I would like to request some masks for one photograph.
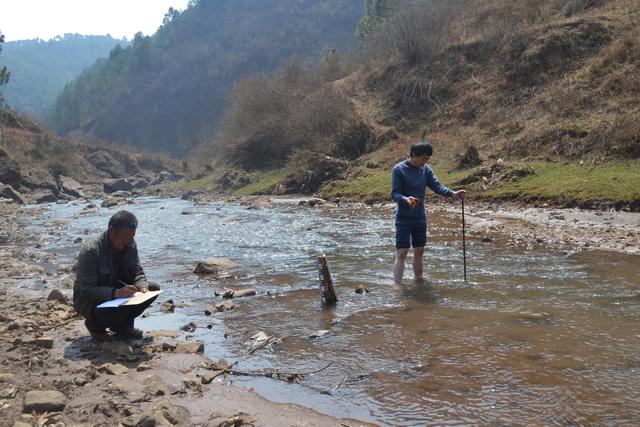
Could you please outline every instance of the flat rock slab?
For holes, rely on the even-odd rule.
[[[180,332],[176,330],[159,330],[155,331],[149,331],[148,335],[154,338],[176,338],[180,336]]]
[[[49,412],[59,412],[65,409],[66,401],[66,397],[60,392],[52,390],[43,391],[37,390],[32,390],[25,394],[23,402],[23,412],[28,413],[34,412],[38,413]]]
[[[199,353],[204,353],[204,343],[200,341],[196,341],[194,342],[181,342],[177,343],[175,348],[175,352],[192,354]]]
[[[120,375],[124,374],[128,372],[128,368],[126,366],[119,364],[118,364],[107,363],[102,365],[97,369],[101,372],[108,373],[106,374],[113,375]]]

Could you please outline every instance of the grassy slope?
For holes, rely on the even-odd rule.
[[[325,198],[338,197],[355,200],[389,200],[391,167],[406,156],[409,145],[420,137],[420,131],[426,130],[435,147],[434,170],[442,182],[451,186],[478,169],[453,172],[456,157],[471,143],[478,148],[486,168],[494,158],[502,157],[510,167],[530,166],[536,173],[514,181],[497,183],[484,189],[481,182],[466,186],[477,197],[492,199],[546,200],[553,204],[597,205],[602,201],[638,206],[640,202],[640,160],[624,160],[626,155],[613,153],[607,148],[581,152],[573,150],[589,139],[605,142],[614,149],[619,143],[631,147],[638,142],[637,115],[640,111],[636,88],[640,83],[636,72],[639,46],[637,25],[633,24],[638,17],[637,5],[633,16],[628,13],[633,5],[617,0],[607,7],[593,9],[580,18],[557,17],[559,25],[526,28],[539,46],[571,36],[575,22],[603,24],[613,37],[599,49],[583,53],[578,49],[570,63],[561,66],[564,71],[550,72],[545,84],[521,88],[506,83],[500,65],[493,62],[464,64],[474,72],[449,86],[451,96],[442,110],[422,116],[419,108],[399,120],[393,128],[401,138],[356,160],[347,180],[329,183],[318,195]],[[422,75],[430,71],[417,69],[390,73],[390,80],[385,80],[385,72],[378,70],[378,77],[382,82],[377,89],[365,83],[377,71],[355,73],[347,79],[350,93],[357,111],[375,133],[391,129],[379,123],[384,117],[400,112],[391,110],[389,98],[394,93],[388,89],[406,78]],[[238,194],[265,194],[290,172],[282,170],[251,174],[252,183],[234,192]],[[565,54],[555,52],[559,59]]]

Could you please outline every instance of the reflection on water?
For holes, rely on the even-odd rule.
[[[148,277],[165,285],[163,298],[190,304],[171,315],[160,314],[157,303],[140,323],[144,329],[174,329],[192,319],[200,326],[194,335],[205,342],[208,357],[240,360],[240,369],[271,367],[304,373],[333,362],[330,368],[292,385],[262,378],[234,378],[235,383],[250,385],[271,400],[299,403],[334,415],[371,420],[385,424],[412,425],[433,422],[441,424],[639,424],[640,414],[637,404],[640,395],[640,334],[637,329],[640,318],[640,257],[609,253],[585,253],[571,256],[541,251],[521,250],[473,241],[468,243],[468,282],[463,282],[459,218],[431,215],[425,262],[426,282],[412,282],[409,259],[404,286],[394,286],[390,272],[394,256],[392,211],[383,207],[311,209],[289,206],[266,209],[220,204],[197,206],[183,200],[141,199],[129,207],[141,220],[136,240]],[[60,263],[72,262],[75,251],[66,249],[76,237],[86,238],[85,232],[102,230],[113,210],[101,209],[97,215],[80,215],[82,205],[54,205],[31,227],[49,235],[44,249],[60,252]],[[199,278],[191,273],[198,259],[226,257],[241,265],[239,279],[222,281]],[[340,301],[335,308],[322,309],[316,284],[316,255],[327,254]],[[203,308],[217,300],[213,292],[236,287],[255,287],[259,296],[239,301],[235,310],[207,317]],[[259,330],[283,338],[280,344],[243,359],[246,340]],[[50,220],[71,219],[69,224],[53,229]],[[372,292],[360,295],[353,292],[357,284],[363,284]],[[326,336],[314,339],[307,338],[316,330],[330,330]]]

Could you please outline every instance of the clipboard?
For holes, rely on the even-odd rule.
[[[144,293],[140,292],[136,292],[132,297],[118,298],[113,300],[107,301],[97,306],[97,308],[111,308],[123,306],[129,306],[141,304],[152,298],[153,298],[160,294],[162,290],[156,291],[149,291]]]

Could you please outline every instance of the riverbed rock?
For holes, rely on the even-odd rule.
[[[28,196],[28,200],[32,203],[39,204],[50,203],[54,203],[58,200],[58,196],[50,190],[38,190],[31,192]]]
[[[128,372],[128,368],[124,365],[120,364],[105,363],[98,368],[98,371],[101,372],[106,373],[110,375],[122,375]]]
[[[161,311],[166,312],[174,312],[175,310],[175,305],[173,300],[171,299],[166,301],[161,304]]]
[[[125,199],[121,198],[112,197],[105,200],[101,203],[101,207],[111,208],[125,203],[126,201]]]
[[[224,258],[211,258],[199,262],[194,270],[194,273],[199,274],[208,274],[219,275],[222,271],[231,269],[237,266],[234,262]]]
[[[331,331],[328,330],[319,330],[309,335],[310,340],[311,339],[314,339],[322,337],[326,335]]]
[[[13,386],[10,386],[6,387],[0,387],[0,399],[13,399],[16,395],[18,390],[17,387]]]
[[[183,331],[189,332],[193,332],[197,329],[197,325],[195,322],[191,322],[187,324],[182,326],[180,329]]]
[[[37,337],[35,340],[35,345],[36,345],[40,347],[48,349],[53,349],[54,339],[53,337],[45,336],[40,336],[42,337]]]
[[[238,298],[252,296],[256,295],[256,291],[253,289],[243,289],[241,290],[229,290],[224,292],[222,296],[227,299],[234,298]]]
[[[53,390],[32,390],[25,394],[23,402],[23,412],[28,413],[34,412],[38,413],[49,412],[55,412],[64,410],[66,403],[66,397],[60,392]]]
[[[203,353],[205,348],[204,343],[205,342],[197,341],[191,342],[180,342],[176,344],[175,348],[175,352],[182,353],[192,354]]]
[[[215,307],[216,311],[220,312],[233,310],[235,308],[235,304],[231,301],[224,301],[226,302],[218,303]]]
[[[167,171],[161,171],[157,176],[156,178],[151,181],[150,185],[157,185],[176,181],[176,177],[174,175]]]
[[[131,191],[134,187],[128,180],[124,178],[119,178],[117,179],[109,179],[103,181],[103,191],[106,193],[115,193],[119,191]]]
[[[0,148],[0,183],[5,184],[14,188],[19,188],[22,183],[22,176],[19,164],[9,157],[8,153]]]
[[[370,292],[368,288],[364,285],[362,284],[358,284],[355,289],[355,292],[359,294],[369,293]]]
[[[0,184],[0,197],[13,200],[16,203],[21,204],[25,204],[25,200],[21,193],[17,191],[10,185]]]
[[[66,176],[60,175],[58,179],[59,183],[59,189],[61,193],[71,196],[76,198],[83,197],[83,189],[82,185],[72,178]]]
[[[176,338],[180,336],[180,332],[176,330],[159,330],[155,331],[150,331],[147,335],[155,339],[164,338]]]
[[[57,289],[53,289],[50,293],[47,298],[47,300],[52,301],[50,300],[57,301],[63,303],[67,303],[67,299],[61,291]]]
[[[13,381],[15,377],[13,373],[3,372],[5,373],[0,373],[0,383],[8,382],[12,382]]]
[[[88,155],[87,160],[97,169],[109,175],[113,178],[120,177],[125,174],[125,170],[124,166],[109,153],[105,151],[100,150],[95,152]]]

